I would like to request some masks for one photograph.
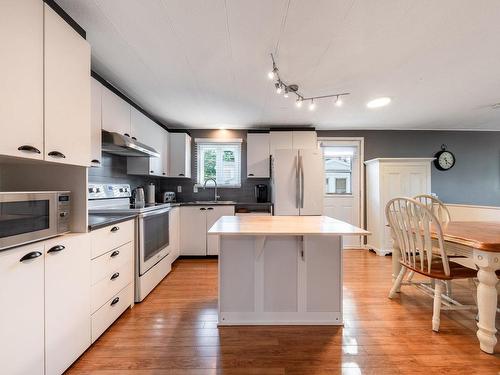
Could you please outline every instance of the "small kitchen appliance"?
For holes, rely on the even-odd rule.
[[[166,191],[162,193],[162,198],[161,202],[166,203],[171,203],[176,202],[176,193],[171,191]]]
[[[268,200],[267,185],[263,184],[257,184],[255,187],[255,196],[257,200],[257,203],[266,203]]]
[[[156,189],[155,184],[151,182],[147,186],[147,193],[146,195],[148,204],[153,204],[155,203],[155,199]]]

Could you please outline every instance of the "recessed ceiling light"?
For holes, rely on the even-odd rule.
[[[391,102],[391,98],[387,97],[379,97],[381,98],[377,98],[368,102],[367,105],[368,108],[377,108],[382,107],[387,105]]]

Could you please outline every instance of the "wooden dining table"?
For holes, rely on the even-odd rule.
[[[482,221],[451,221],[447,224],[442,226],[443,238],[446,244],[446,251],[452,254],[470,258],[478,269],[477,277],[479,281],[477,289],[477,300],[479,315],[477,335],[481,348],[484,352],[493,354],[497,341],[495,323],[498,296],[497,285],[499,280],[495,272],[500,269],[500,222]],[[394,240],[392,257],[393,265],[393,277],[397,276],[401,267],[400,260],[401,256],[399,247]],[[431,234],[435,239],[436,235],[434,229]]]

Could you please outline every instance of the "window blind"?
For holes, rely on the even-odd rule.
[[[208,139],[196,139],[196,152],[197,182],[203,185],[208,178],[215,178],[219,187],[241,187],[241,140],[237,139],[218,140]],[[210,181],[207,185],[210,186]]]

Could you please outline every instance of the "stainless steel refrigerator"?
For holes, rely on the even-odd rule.
[[[272,200],[274,204],[274,215],[322,215],[323,211],[324,185],[324,178],[323,157],[321,149],[283,149],[275,151],[272,157]]]

